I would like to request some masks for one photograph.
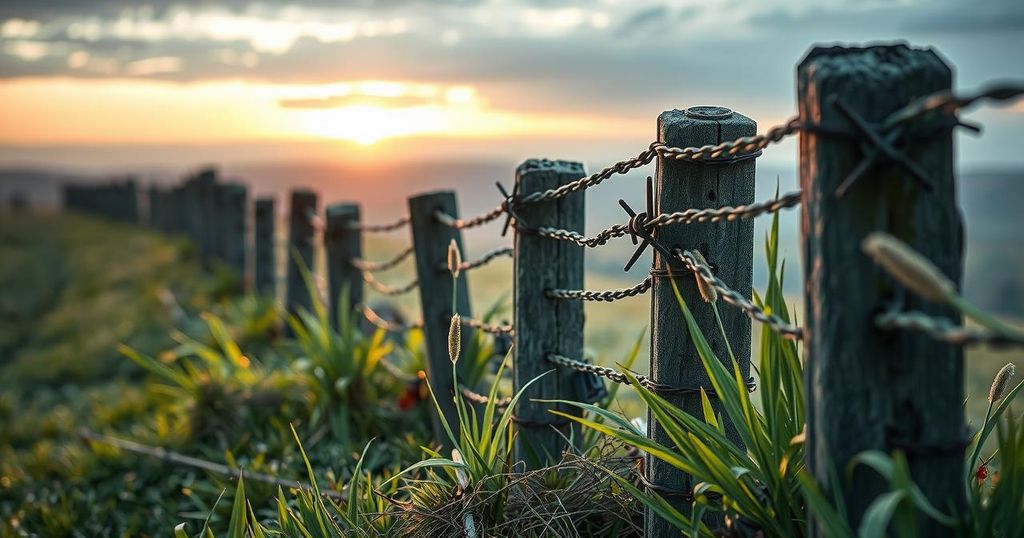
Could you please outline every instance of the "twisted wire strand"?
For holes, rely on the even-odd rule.
[[[775,199],[739,206],[725,206],[717,208],[697,209],[688,209],[684,211],[657,215],[646,222],[646,226],[651,229],[679,223],[687,224],[725,221],[729,222],[742,219],[750,219],[766,214],[774,213],[784,209],[794,207],[800,204],[802,191],[794,191]]]
[[[696,274],[709,285],[715,289],[726,303],[738,308],[753,320],[767,325],[785,338],[799,340],[803,338],[803,329],[786,322],[774,314],[769,314],[739,293],[729,287],[714,275],[710,267],[700,261],[690,252],[676,249],[675,256],[684,266],[688,270]]]
[[[401,295],[410,292],[418,287],[418,280],[415,279],[405,285],[398,287],[394,287],[380,282],[368,271],[362,271],[362,277],[365,283],[378,292],[384,295],[393,296]]]
[[[456,218],[440,210],[435,211],[434,216],[437,221],[446,226],[456,229],[470,229],[490,222],[502,216],[506,211],[504,203],[487,212],[469,219]]]
[[[363,315],[365,319],[375,326],[389,332],[404,332],[411,329],[422,328],[422,322],[418,322],[409,324],[405,324],[388,321],[382,317],[368,305],[364,305],[362,308]]]
[[[614,369],[571,358],[555,353],[550,353],[545,356],[546,360],[556,365],[570,368],[579,372],[587,373],[599,376],[621,384],[632,384],[625,374]],[[660,393],[689,394],[699,394],[701,387],[678,387],[656,382],[646,376],[638,374],[633,374],[638,384],[652,391]],[[753,378],[749,378],[747,382],[748,391],[752,392],[757,388]],[[704,390],[710,398],[715,395],[714,389],[706,386]]]
[[[774,126],[762,134],[739,138],[729,141],[697,147],[687,147],[683,148],[666,146],[662,144],[656,144],[651,147],[659,155],[666,158],[682,161],[700,162],[725,157],[734,157],[740,155],[751,154],[798,132],[802,129],[803,125],[798,117],[794,116],[781,125]]]
[[[899,330],[920,332],[934,339],[955,345],[967,346],[984,344],[996,348],[1002,348],[1016,346],[1024,346],[1024,340],[1001,334],[982,328],[958,325],[946,319],[931,316],[919,311],[894,312],[890,311],[879,315],[875,319],[876,327],[885,330]]]
[[[682,148],[667,146],[658,142],[651,143],[649,148],[635,157],[619,162],[591,175],[552,189],[535,192],[520,198],[516,203],[525,204],[543,202],[558,199],[577,191],[584,190],[597,185],[616,174],[622,174],[650,163],[658,156],[681,161],[702,162],[720,158],[751,154],[800,131],[803,126],[796,116],[783,124],[772,128],[762,134],[740,138],[712,145]]]
[[[478,393],[465,386],[460,384],[459,386],[461,395],[467,400],[478,405],[487,405],[491,401],[489,396]],[[495,400],[494,404],[496,408],[506,408],[512,402],[512,396],[505,397]]]
[[[324,218],[319,215],[313,210],[308,210],[306,214],[306,218],[313,229],[318,232],[324,232],[326,228],[326,224]]]
[[[383,271],[396,266],[414,253],[414,248],[410,246],[391,259],[382,261],[370,261],[359,258],[355,258],[351,260],[351,264],[358,269],[362,271]]]
[[[459,265],[459,270],[466,271],[481,267],[500,257],[513,257],[515,250],[511,247],[502,247],[493,250],[486,253],[476,260],[464,261]],[[439,269],[445,271],[450,271],[447,263],[439,264]]]
[[[483,331],[483,332],[496,335],[501,334],[514,335],[514,328],[512,325],[502,324],[489,324],[477,319],[469,318],[460,318],[462,326]]]
[[[366,233],[384,233],[394,231],[402,228],[408,225],[411,221],[410,216],[404,216],[395,221],[396,222],[381,224],[361,224],[351,223],[349,224],[350,228]]]
[[[882,123],[882,129],[888,129],[900,123],[904,123],[921,117],[933,111],[940,111],[952,116],[958,111],[968,107],[978,101],[985,100],[1006,101],[1015,99],[1024,94],[1024,86],[1009,84],[1011,85],[994,85],[975,92],[959,96],[948,90],[941,91],[919,98],[893,113]]]
[[[651,287],[652,283],[652,278],[648,276],[645,280],[629,288],[602,291],[563,289],[550,289],[545,292],[547,297],[555,299],[580,300],[587,301],[610,302],[646,293]]]
[[[579,246],[583,247],[594,248],[605,245],[610,239],[624,236],[629,234],[629,226],[624,224],[617,224],[600,232],[593,237],[588,238],[577,232],[563,229],[548,227],[541,227],[524,231],[535,233],[542,237],[572,242]]]

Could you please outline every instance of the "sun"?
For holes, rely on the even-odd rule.
[[[350,105],[334,109],[302,111],[305,116],[305,131],[316,137],[351,141],[364,146],[370,146],[384,139],[440,132],[445,129],[444,112],[434,105],[398,108],[389,108],[372,105]]]

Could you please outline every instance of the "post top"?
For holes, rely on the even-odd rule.
[[[527,159],[517,167],[516,172],[517,176],[527,172],[548,171],[558,173],[571,173],[581,176],[585,174],[585,169],[583,164],[579,162],[562,160],[538,159]]]
[[[733,113],[731,109],[719,106],[700,105],[691,107],[684,110],[684,114],[689,117],[697,119],[713,120],[724,119],[731,117]]]
[[[360,212],[360,208],[358,204],[345,202],[343,203],[337,203],[329,205],[326,209],[325,213],[328,218],[332,217],[353,216],[358,217]]]

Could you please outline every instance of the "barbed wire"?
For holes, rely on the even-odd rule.
[[[514,327],[509,324],[491,324],[472,318],[460,318],[461,325],[465,327],[480,330],[485,333],[497,335],[501,334],[512,335],[514,334]]]
[[[675,257],[683,264],[685,268],[695,273],[709,285],[717,291],[725,302],[738,308],[753,320],[767,325],[785,338],[800,340],[803,336],[803,329],[786,322],[774,314],[769,314],[739,293],[729,287],[714,275],[711,268],[697,259],[691,252],[677,249],[674,252]]]
[[[1011,85],[994,85],[969,94],[958,96],[949,90],[940,91],[920,98],[912,102],[893,113],[882,122],[881,128],[884,130],[921,117],[933,111],[942,111],[948,115],[952,115],[978,101],[986,99],[1000,101],[1012,100],[1024,94],[1024,86]]]
[[[377,271],[383,271],[396,266],[414,253],[414,248],[410,246],[391,259],[383,261],[369,261],[358,258],[353,258],[350,263],[359,270],[372,272]]]
[[[533,229],[524,229],[523,231],[535,233],[542,237],[573,242],[579,246],[593,248],[604,245],[612,238],[621,237],[629,234],[629,225],[617,224],[609,228],[604,230],[593,237],[588,238],[581,234],[574,231],[550,227],[540,227]]]
[[[349,225],[350,229],[354,229],[366,233],[384,233],[394,231],[402,228],[410,224],[411,220],[409,216],[403,216],[394,222],[382,224],[362,224],[350,223]]]
[[[486,405],[491,401],[489,396],[478,393],[465,386],[460,384],[459,386],[461,395],[467,400],[478,405]],[[512,402],[512,397],[510,396],[496,400],[494,404],[496,408],[506,408]]]
[[[387,358],[382,358],[378,363],[391,375],[404,383],[408,384],[420,382],[421,378],[417,375],[403,370],[397,365],[392,362]]]
[[[755,218],[762,215],[777,212],[783,209],[794,207],[800,204],[802,191],[794,191],[775,199],[739,206],[725,206],[717,208],[697,209],[689,209],[679,212],[660,214],[652,218],[645,223],[649,229],[680,223],[686,224],[725,221],[730,222],[735,220]]]
[[[469,219],[456,218],[440,210],[435,211],[434,216],[437,221],[446,226],[456,229],[469,229],[494,221],[506,213],[506,206],[502,204],[487,212]]]
[[[459,266],[459,270],[466,271],[478,268],[487,264],[499,257],[514,257],[514,249],[511,247],[502,247],[493,250],[486,253],[476,260],[466,261],[461,262]],[[438,265],[440,270],[449,271],[448,263],[442,263]]]
[[[559,187],[529,194],[518,199],[517,203],[524,204],[543,202],[559,199],[577,191],[584,190],[597,185],[615,174],[622,174],[650,163],[658,156],[681,161],[706,162],[723,157],[734,157],[744,154],[752,154],[801,130],[802,124],[796,116],[785,123],[771,128],[763,134],[745,137],[710,145],[681,148],[667,146],[657,141],[650,144],[649,148],[633,158],[621,161],[594,174],[563,185]]]
[[[681,223],[685,224],[739,220],[752,218],[800,205],[802,191],[794,191],[778,198],[747,205],[700,209],[689,209],[679,212],[661,214],[639,223],[647,232],[652,232],[657,228]],[[605,245],[610,239],[630,235],[630,224],[615,224],[588,238],[582,234],[569,230],[550,227],[541,227],[523,230],[544,237],[572,242],[579,246],[592,248]]]
[[[958,325],[947,319],[934,317],[919,311],[911,311],[899,312],[890,311],[879,315],[875,319],[876,327],[885,330],[906,330],[924,333],[934,339],[955,345],[965,346],[983,344],[997,348],[1024,346],[1024,340],[1001,334],[983,328]]]
[[[697,147],[688,147],[682,148],[665,146],[664,144],[656,144],[651,147],[662,157],[681,161],[704,162],[725,157],[734,157],[746,154],[751,154],[764,149],[768,146],[796,133],[802,129],[803,125],[798,117],[794,116],[782,124],[768,129],[765,133],[746,137],[742,137],[729,141]]]
[[[643,281],[631,287],[621,289],[600,291],[588,290],[560,289],[550,289],[545,292],[547,297],[555,299],[580,300],[587,301],[610,302],[646,293],[651,287],[653,278],[649,277]]]
[[[418,280],[414,279],[410,282],[402,286],[394,287],[380,282],[375,278],[373,274],[368,271],[362,271],[362,277],[365,283],[378,292],[384,295],[393,296],[402,295],[412,291],[418,287]]]
[[[599,376],[621,384],[632,384],[625,374],[612,368],[596,365],[589,362],[571,358],[555,353],[549,353],[544,357],[549,362],[581,372]],[[701,387],[678,387],[656,382],[645,376],[638,374],[634,374],[637,383],[652,391],[660,393],[689,394],[699,394]],[[749,378],[747,382],[748,391],[752,392],[757,389],[753,378]],[[707,387],[703,389],[710,397],[715,395],[714,388]]]
[[[367,305],[363,305],[362,310],[364,318],[375,326],[389,332],[404,332],[413,329],[422,328],[422,322],[407,324],[389,321],[380,316],[377,312]]]

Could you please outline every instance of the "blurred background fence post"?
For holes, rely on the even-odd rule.
[[[954,185],[951,129],[917,122],[881,129],[879,123],[917,97],[951,88],[951,71],[932,49],[911,49],[903,44],[862,48],[814,48],[798,66],[798,105],[802,122],[829,130],[807,129],[800,138],[800,169],[806,332],[804,346],[808,404],[806,457],[810,469],[829,497],[837,486],[845,498],[848,515],[855,529],[871,501],[890,488],[876,472],[859,465],[847,479],[848,462],[862,450],[904,451],[916,483],[935,506],[944,511],[964,504],[963,469],[965,440],[963,401],[963,347],[942,343],[918,332],[880,333],[873,320],[885,309],[915,310],[957,323],[961,318],[950,309],[926,301],[896,285],[860,249],[865,235],[880,229],[901,239],[933,262],[958,286],[962,275],[963,235]],[[921,518],[922,535],[940,536],[953,534],[933,520]],[[858,181],[843,185],[856,172]],[[904,152],[905,158],[886,152]],[[828,135],[837,131],[847,136]]]
[[[362,257],[362,240],[360,228],[360,206],[354,203],[337,203],[329,206],[326,210],[326,231],[324,237],[324,247],[327,259],[328,283],[331,323],[336,325],[338,318],[338,309],[341,305],[341,295],[344,289],[348,289],[348,309],[352,309],[363,302],[363,281],[361,271],[355,267],[352,261]]]
[[[255,201],[254,214],[254,285],[256,292],[271,299],[275,299],[277,295],[276,277],[277,263],[276,265],[275,237],[276,219],[275,202],[274,198],[260,198]]]
[[[294,314],[301,308],[311,311],[314,298],[310,294],[300,266],[304,266],[311,276],[315,274],[314,257],[314,240],[315,226],[314,222],[317,217],[318,199],[317,194],[311,191],[299,189],[291,191],[291,202],[289,210],[289,239],[286,253],[287,265],[286,309],[288,314]],[[287,334],[292,335],[290,326],[286,324]]]
[[[221,202],[221,213],[217,218],[221,226],[220,238],[221,242],[220,249],[223,262],[237,280],[235,291],[244,293],[247,288],[247,270],[248,194],[248,189],[246,185],[238,183],[230,183],[219,186]]]
[[[740,440],[725,416],[691,338],[672,284],[673,279],[702,332],[719,359],[732,370],[728,349],[731,345],[744,379],[749,376],[751,322],[740,309],[724,308],[720,311],[723,326],[729,339],[728,346],[718,326],[712,306],[704,302],[697,287],[694,273],[682,267],[681,263],[655,250],[652,274],[651,307],[651,378],[657,383],[680,388],[706,389],[716,412],[722,415],[730,438],[739,445]],[[698,163],[676,160],[659,155],[657,159],[653,211],[662,214],[683,210],[745,205],[754,202],[754,158]],[[753,220],[743,219],[730,222],[677,224],[658,228],[657,241],[666,248],[699,251],[718,277],[744,297],[752,297]],[[663,112],[658,119],[658,142],[674,147],[704,146],[756,134],[756,125],[753,120],[723,107],[699,106]],[[664,461],[648,456],[647,461],[648,478],[655,486],[671,491],[690,492],[693,486],[691,478]],[[659,394],[692,416],[703,417],[699,390]],[[645,533],[651,537],[678,536],[679,531],[652,511],[647,509]],[[674,446],[659,424],[648,416],[648,435],[655,441],[666,446]],[[691,503],[682,496],[670,495],[666,499],[678,510],[687,514]]]
[[[544,375],[525,390],[515,409],[515,420],[518,432],[515,444],[515,461],[525,461],[529,470],[557,463],[568,445],[567,439],[580,430],[572,422],[548,412],[553,409],[572,414],[580,414],[577,408],[531,401],[537,399],[580,399],[578,373],[572,369],[556,367],[546,359],[549,354],[556,354],[583,361],[584,306],[582,301],[550,298],[545,293],[552,289],[582,289],[584,282],[584,249],[572,242],[543,237],[525,228],[541,225],[584,233],[585,194],[581,191],[555,200],[524,205],[516,210],[522,221],[517,222],[514,245],[514,324],[513,365],[514,393],[538,376]],[[583,165],[577,162],[530,159],[516,169],[515,179],[519,196],[555,188],[583,177],[585,173]]]
[[[453,239],[464,258],[465,254],[461,230],[444,224],[437,219],[436,212],[442,212],[457,219],[459,215],[455,193],[451,191],[439,191],[411,197],[408,201],[417,278],[420,297],[427,362],[427,376],[442,411],[454,433],[458,437],[459,425],[453,399],[455,389],[448,345],[451,318],[456,311],[464,318],[471,318],[472,314],[466,271],[462,271],[458,279],[454,279],[446,267],[449,244]],[[452,448],[438,417],[434,416],[434,436],[443,446]],[[467,350],[471,331],[461,331],[461,350]],[[453,288],[455,292],[455,305],[453,305]]]

